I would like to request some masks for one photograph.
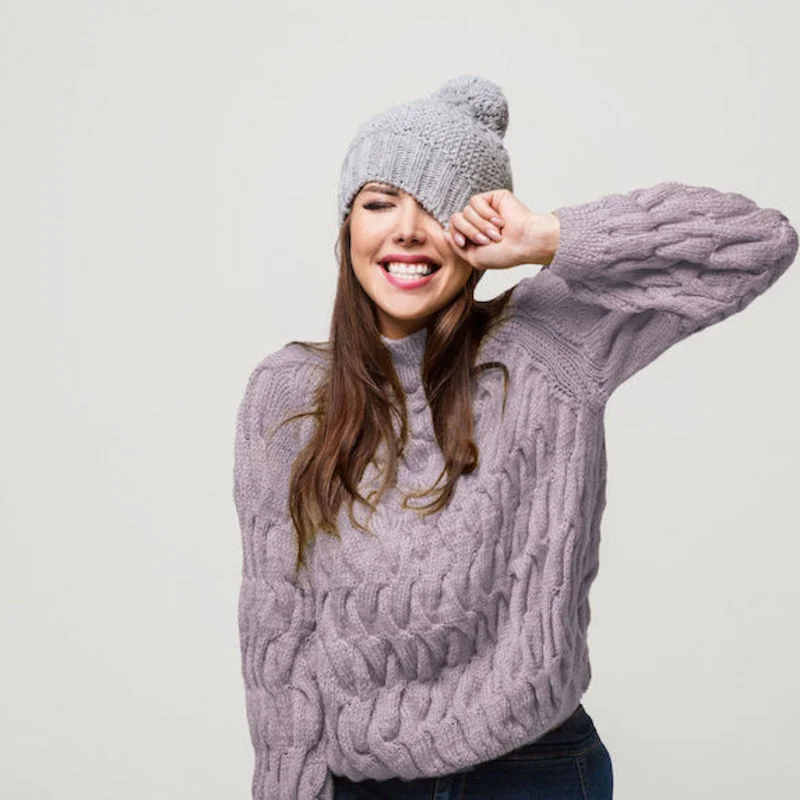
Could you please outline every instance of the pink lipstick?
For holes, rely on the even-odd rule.
[[[401,289],[412,289],[421,288],[431,281],[434,276],[441,266],[429,257],[423,254],[390,254],[382,259],[379,263],[389,282],[394,286]],[[391,273],[388,267],[389,263],[420,263],[430,265],[432,270],[429,274],[405,278]]]

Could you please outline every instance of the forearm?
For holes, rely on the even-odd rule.
[[[772,286],[794,260],[798,249],[798,235],[786,216],[776,208],[763,208],[742,194],[672,182],[664,182],[623,194],[611,194],[590,202],[553,210],[560,224],[557,248],[549,262],[542,246],[534,256],[549,264],[544,281],[523,280],[515,291],[517,308],[523,318],[560,332],[560,340],[574,343],[585,356],[587,374],[598,387],[598,397],[607,398],[614,388],[681,339],[744,309],[752,300]],[[538,230],[544,230],[549,215],[537,215]]]
[[[624,194],[610,194],[596,201],[554,210],[561,223],[559,249],[549,267],[587,300],[624,312],[665,310],[679,314],[693,327],[717,320],[740,308],[771,285],[795,258],[798,236],[785,216],[776,209],[762,208],[741,194],[669,181]]]

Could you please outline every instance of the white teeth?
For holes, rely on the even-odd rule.
[[[401,276],[414,276],[419,275],[424,276],[430,274],[433,270],[432,266],[428,264],[412,264],[395,262],[391,262],[386,265],[390,273]]]

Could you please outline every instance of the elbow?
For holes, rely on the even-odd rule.
[[[798,248],[798,233],[787,217],[779,211],[778,215],[779,221],[776,234],[773,240],[774,248],[768,263],[769,277],[769,285],[773,284],[789,267],[796,259]]]
[[[798,233],[789,220],[785,215],[781,214],[782,222],[782,234],[780,262],[784,264],[785,269],[795,261],[798,249]]]

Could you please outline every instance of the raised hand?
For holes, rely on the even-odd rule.
[[[445,236],[452,249],[463,259],[477,269],[503,269],[522,264],[550,264],[558,244],[560,224],[555,214],[536,214],[519,201],[510,190],[500,189],[473,195],[464,210],[451,215]]]

